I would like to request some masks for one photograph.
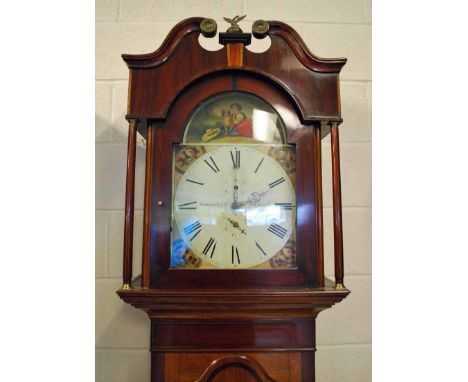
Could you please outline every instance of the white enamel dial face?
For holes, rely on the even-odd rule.
[[[283,248],[295,228],[296,216],[296,204],[295,191],[287,172],[271,157],[253,146],[227,145],[209,151],[194,161],[181,178],[176,189],[173,202],[173,215],[179,231],[184,242],[197,256],[218,268],[227,269],[249,268],[267,261]]]

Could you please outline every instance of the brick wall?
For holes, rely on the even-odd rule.
[[[345,267],[345,284],[353,293],[343,302],[320,314],[317,323],[317,382],[365,382],[371,380],[371,34],[371,0],[227,0],[206,1],[184,0],[161,1],[139,0],[96,0],[96,349],[96,382],[149,382],[149,321],[144,313],[124,304],[114,292],[121,286],[127,124],[125,120],[128,70],[120,57],[120,53],[147,53],[156,49],[174,24],[187,17],[204,16],[216,19],[220,30],[228,26],[221,16],[231,17],[237,14],[247,14],[247,20],[274,19],[289,23],[297,30],[314,54],[325,57],[345,56],[349,59],[341,75],[342,84],[341,91],[344,123],[340,127],[343,195]],[[331,167],[328,137],[323,144],[326,263],[326,273],[331,277],[333,272],[333,254],[331,192]],[[144,148],[139,141],[137,156],[134,270],[140,270],[142,227]],[[250,22],[243,22],[246,31],[250,29]]]

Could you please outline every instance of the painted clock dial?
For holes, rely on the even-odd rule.
[[[282,250],[295,230],[296,214],[296,206],[295,191],[289,175],[280,162],[269,155],[266,146],[246,145],[233,145],[208,146],[189,146],[188,149],[199,153],[180,178],[173,195],[173,218],[181,243],[197,257],[215,268],[228,269],[241,269],[254,267],[268,261]]]

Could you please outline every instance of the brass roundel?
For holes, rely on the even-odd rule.
[[[253,35],[257,38],[261,39],[265,37],[266,37],[267,34],[269,30],[269,23],[263,20],[258,20],[253,23],[252,28]]]
[[[215,20],[213,19],[207,18],[203,20],[202,20],[200,24],[200,28],[203,36],[206,37],[211,37],[215,36],[217,29],[217,24]]]

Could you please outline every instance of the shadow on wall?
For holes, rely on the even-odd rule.
[[[120,285],[120,281],[110,279],[100,283],[96,290],[96,336],[95,341],[96,353],[101,356],[97,357],[96,368],[96,382],[124,381],[141,382],[146,382],[150,380],[150,356],[149,347],[150,321],[144,312],[124,303],[115,292]]]
[[[117,349],[122,348],[127,349],[131,348],[140,349],[149,349],[148,335],[149,331],[150,321],[144,312],[124,303],[115,292],[120,287],[121,281],[117,282],[117,284],[114,279],[105,283],[105,289],[96,288],[96,335],[95,342],[96,348],[110,348]]]
[[[96,209],[103,210],[123,210],[125,198],[126,167],[127,159],[127,139],[122,132],[117,131],[110,123],[96,115],[96,141],[95,152],[96,156],[95,161],[95,197]],[[135,210],[143,210],[143,204],[144,180],[146,149],[143,145],[143,138],[138,134],[137,143],[135,181]],[[113,140],[111,133],[114,133]]]
[[[116,126],[116,124],[108,120],[101,117],[97,114],[95,114],[95,143],[119,143],[123,144],[128,142],[128,123],[125,118],[126,114],[125,112],[121,112],[113,121],[119,121],[120,126]],[[137,132],[137,148],[141,149],[144,141],[143,137]]]
[[[95,175],[96,187],[95,191],[96,209],[101,211],[108,216],[122,218],[122,225],[118,224],[112,235],[118,235],[118,239],[110,237],[111,232],[109,228],[106,244],[102,250],[106,253],[96,253],[95,257],[106,258],[103,274],[96,280],[95,310],[96,314],[96,333],[95,344],[97,349],[148,349],[149,327],[149,321],[145,313],[124,303],[115,292],[122,284],[120,271],[123,257],[123,215],[124,207],[127,145],[123,138],[122,133],[114,130],[110,122],[96,115],[95,119],[96,137],[96,152]],[[135,202],[135,220],[143,215],[138,212],[142,208],[144,180],[144,170],[146,149],[139,143],[137,147]],[[142,238],[134,236],[134,275],[140,274],[140,268],[137,259],[141,259],[141,250],[135,250]],[[117,136],[111,141],[112,133],[121,135]],[[135,229],[135,235],[142,230]],[[114,243],[111,251],[110,241]],[[135,221],[135,225],[143,223]]]

